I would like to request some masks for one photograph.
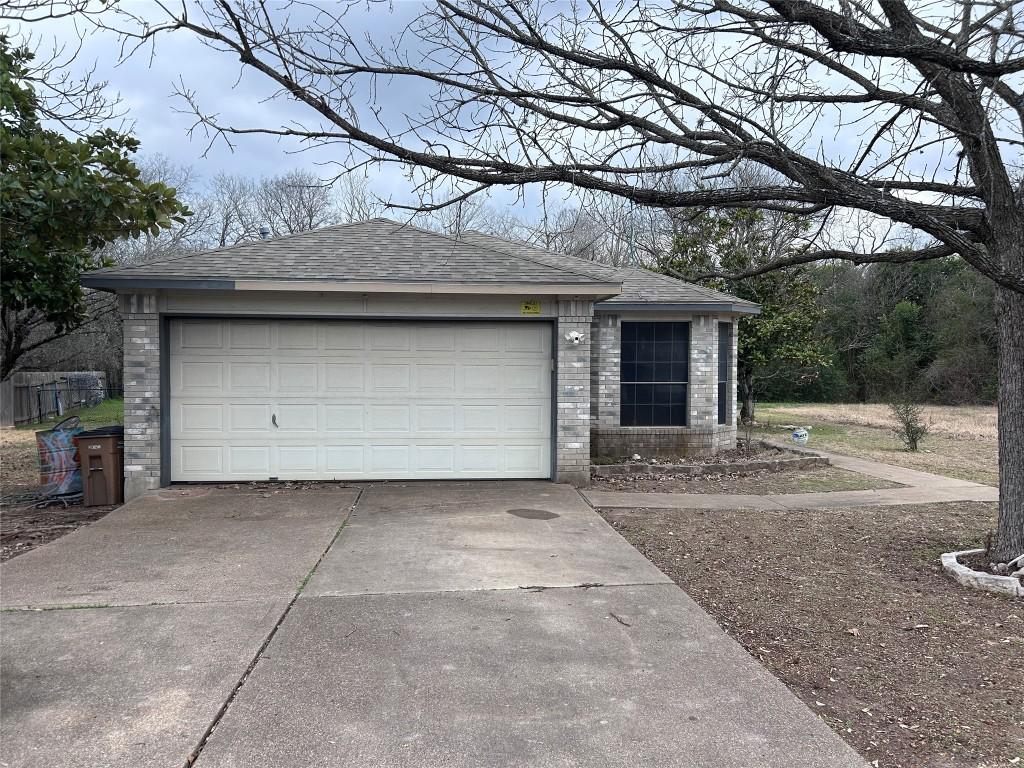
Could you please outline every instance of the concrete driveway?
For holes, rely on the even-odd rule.
[[[864,766],[864,762],[662,574],[603,522],[572,488],[539,482],[386,483],[356,489],[262,492],[172,490],[142,498],[86,528],[2,566],[3,607],[45,606],[47,610],[13,610],[3,614],[1,764],[15,766],[181,766],[192,756],[196,766],[607,766]]]

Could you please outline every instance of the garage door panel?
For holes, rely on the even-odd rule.
[[[411,378],[410,365],[405,363],[398,364],[371,364],[370,381],[370,386],[373,392],[394,394],[401,393],[409,393]]]
[[[228,420],[230,432],[269,432],[271,425],[271,407],[269,403],[248,403],[244,404],[233,404],[228,406],[229,419]]]
[[[371,433],[410,433],[410,408],[406,405],[375,405],[368,407],[369,424],[367,429]]]
[[[325,421],[325,430],[329,432],[347,432],[362,433],[364,429],[364,407],[360,405],[329,405],[324,405]]]
[[[186,403],[178,407],[179,422],[183,434],[207,433],[218,433],[224,430],[223,406],[219,404],[195,403]]]
[[[320,347],[319,334],[319,324],[315,322],[293,321],[286,323],[279,323],[277,327],[277,341],[276,348],[280,351],[287,353],[297,350],[316,350]]]
[[[359,393],[365,391],[364,372],[364,367],[362,363],[356,362],[349,362],[345,363],[324,363],[325,379],[324,391],[328,393],[342,392],[349,393]]]
[[[178,332],[172,340],[172,345],[176,342],[179,349],[200,350],[221,350],[224,344],[223,325],[222,321],[184,320],[177,326]]]
[[[331,479],[549,477],[551,457],[551,325],[503,323],[363,323],[351,321],[190,320],[171,323],[171,474],[173,480]]]
[[[272,476],[270,462],[270,445],[242,445],[240,446],[228,446],[227,451],[228,465],[227,474]]]
[[[232,350],[269,350],[271,346],[271,323],[267,321],[229,320],[228,344]]]
[[[301,404],[278,404],[275,409],[275,413],[277,424],[276,428],[282,432],[307,432],[315,434],[319,432],[319,407],[317,403],[305,403]]]
[[[267,361],[233,361],[228,364],[229,372],[228,378],[229,390],[226,394],[243,394],[250,395],[255,392],[266,393],[271,392],[271,362]]]
[[[316,393],[318,389],[318,363],[306,363],[289,362],[276,364],[277,376],[277,391],[284,394],[301,393]]]

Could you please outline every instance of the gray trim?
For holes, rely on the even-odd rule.
[[[160,313],[159,318],[160,374],[160,487],[168,487],[171,482],[171,430],[169,350],[170,344],[170,317]]]
[[[91,275],[85,274],[80,279],[80,283],[85,287],[103,290],[145,289],[197,289],[220,290],[235,290],[235,280],[219,279],[157,278],[124,278],[106,277],[102,275]]]
[[[702,313],[717,312],[724,312],[755,315],[760,314],[761,310],[759,306],[753,305],[714,302],[704,303],[697,303],[693,302],[681,303],[654,302],[648,303],[599,302],[595,304],[595,312],[612,313],[623,311],[668,311]]]

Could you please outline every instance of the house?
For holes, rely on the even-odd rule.
[[[179,481],[540,478],[587,485],[592,455],[715,450],[735,446],[736,320],[759,310],[756,304],[638,268],[615,268],[476,233],[450,237],[382,218],[134,265],[97,270],[83,277],[83,286],[119,293],[124,324],[126,497]]]

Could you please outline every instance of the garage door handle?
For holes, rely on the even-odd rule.
[[[272,422],[275,427],[279,427],[278,426],[276,419],[276,414],[272,414]]]

